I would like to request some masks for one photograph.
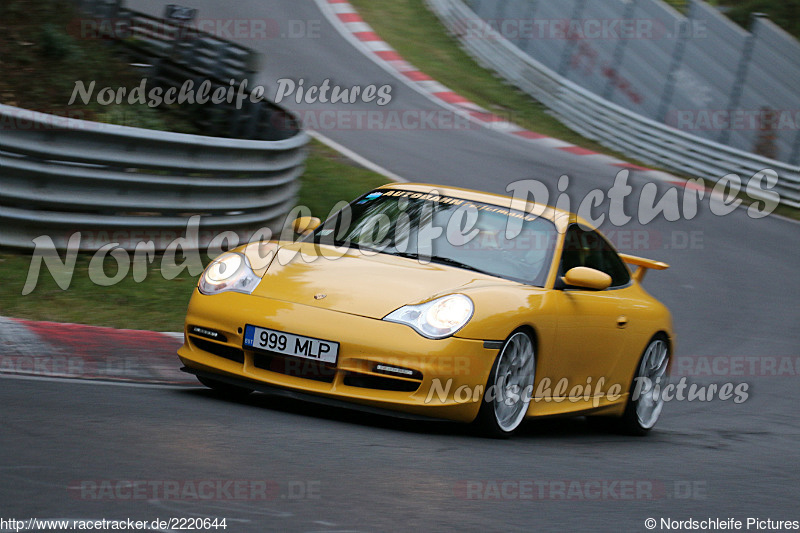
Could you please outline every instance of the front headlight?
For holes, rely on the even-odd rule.
[[[410,305],[399,308],[386,316],[384,320],[407,325],[411,327],[423,336],[432,339],[442,339],[452,335],[465,326],[472,316],[474,311],[474,306],[472,301],[469,297],[459,294],[445,296],[419,305]]]
[[[198,287],[201,293],[211,295],[229,291],[251,294],[261,280],[253,271],[247,258],[242,254],[230,252],[224,254],[217,258],[207,267],[202,276]]]

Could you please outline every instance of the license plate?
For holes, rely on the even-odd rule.
[[[288,356],[335,364],[337,360],[339,343],[272,330],[270,329],[247,325],[245,329],[244,342],[245,347],[277,353]]]

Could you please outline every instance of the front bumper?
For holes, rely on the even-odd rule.
[[[295,303],[230,292],[207,297],[195,291],[187,313],[184,344],[177,353],[189,372],[207,376],[227,377],[238,384],[251,383],[256,390],[274,387],[327,399],[347,402],[382,410],[397,411],[419,417],[471,422],[477,415],[487,379],[497,353],[496,342],[485,345],[483,341],[455,338],[432,340],[420,336],[408,326]],[[339,342],[339,355],[335,366],[242,348],[245,324],[332,341]],[[403,374],[387,371],[378,365],[412,372]]]

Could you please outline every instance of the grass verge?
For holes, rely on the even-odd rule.
[[[340,153],[314,139],[310,145],[311,151],[308,158],[305,171],[301,179],[301,188],[298,200],[299,205],[303,205],[309,207],[313,215],[323,220],[327,218],[334,205],[341,200],[349,201],[372,189],[390,182],[388,178],[374,172],[358,166]]]
[[[149,268],[146,279],[140,283],[135,282],[130,272],[117,284],[107,287],[97,286],[90,277],[91,254],[79,254],[68,289],[63,291],[56,283],[46,267],[42,266],[35,290],[27,296],[22,295],[31,262],[30,254],[8,251],[0,251],[0,270],[3,274],[4,281],[0,286],[0,315],[37,320],[78,323],[112,327],[161,331],[181,331],[187,304],[198,278],[185,272],[169,282],[160,273],[161,257],[157,258]],[[117,264],[112,260],[106,260],[104,269],[107,276],[115,276]]]

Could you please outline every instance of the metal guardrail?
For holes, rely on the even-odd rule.
[[[34,248],[37,236],[48,236],[57,249],[66,249],[74,232],[81,232],[80,250],[93,251],[116,241],[122,249],[134,250],[138,244],[152,241],[156,251],[164,250],[177,238],[188,236],[191,216],[200,215],[196,242],[183,241],[184,247],[205,247],[221,232],[232,231],[243,241],[262,228],[279,231],[295,201],[310,139],[292,114],[269,101],[247,102],[239,109],[228,103],[191,107],[192,118],[203,132],[223,138],[140,129],[66,118],[0,105],[0,246]],[[79,9],[91,17],[99,17],[115,30],[114,40],[137,59],[152,62],[152,74],[158,86],[179,87],[186,80],[208,80],[227,87],[229,78],[245,79],[255,68],[255,54],[243,46],[195,30],[191,39],[182,39],[180,26],[123,8],[119,0],[76,0]]]
[[[564,78],[523,52],[483,21],[460,0],[425,0],[448,29],[480,64],[497,72],[507,80],[539,101],[548,108],[571,129],[605,146],[647,163],[696,177],[701,177],[715,181],[730,173],[739,175],[744,181],[764,169],[774,169],[780,177],[773,191],[780,194],[782,203],[800,209],[800,167],[759,156],[689,134],[639,115],[608,101]],[[476,30],[481,37],[475,38]]]
[[[34,248],[33,238],[48,235],[58,249],[66,249],[70,235],[79,231],[84,235],[79,249],[93,251],[110,242],[120,242],[120,247],[132,250],[139,241],[153,240],[157,250],[163,250],[171,240],[182,236],[192,215],[201,215],[199,246],[205,246],[220,231],[234,231],[242,240],[263,226],[277,232],[282,226],[287,212],[292,208],[299,187],[297,179],[303,171],[309,137],[303,131],[285,140],[265,141],[219,138],[140,129],[57,117],[0,104],[0,245],[27,248]]]

